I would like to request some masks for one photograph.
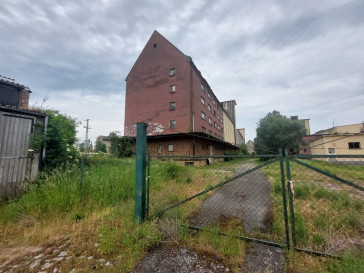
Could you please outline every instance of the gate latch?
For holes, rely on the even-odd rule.
[[[293,182],[294,181],[288,180],[291,193],[293,194],[291,195],[294,195],[294,191]]]

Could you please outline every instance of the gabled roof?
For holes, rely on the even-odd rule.
[[[4,83],[11,86],[15,87],[19,89],[24,89],[30,92],[31,93],[30,89],[29,88],[29,87],[23,85],[15,81],[15,79],[13,79],[0,75],[0,83]]]
[[[125,80],[126,81],[141,57],[142,56],[145,49],[149,44],[153,37],[157,36],[160,38],[161,38],[175,49],[182,55],[191,66],[200,76],[203,82],[208,88],[210,91],[211,89],[212,94],[220,105],[221,108],[223,108],[221,103],[220,101],[213,92],[207,81],[202,75],[194,63],[191,56],[186,55],[167,39],[156,30],[155,29],[153,33],[151,36],[140,54],[137,59],[133,66],[126,77]]]

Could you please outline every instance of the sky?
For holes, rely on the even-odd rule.
[[[246,140],[255,139],[257,122],[269,112],[276,110],[289,117],[294,115],[310,119],[311,133],[337,125],[343,125],[364,122],[364,1],[336,0],[295,0],[264,1],[248,0],[203,0],[181,1],[145,0],[57,0],[0,0],[0,75],[15,79],[32,90],[29,106],[53,108],[82,122],[78,129],[78,138],[85,139],[85,120],[90,119],[89,137],[93,140],[100,135],[107,135],[114,130],[123,133],[125,102],[125,78],[155,29],[184,53],[190,56],[220,101],[236,100],[237,128],[246,128]]]

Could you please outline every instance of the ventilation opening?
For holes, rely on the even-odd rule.
[[[156,48],[157,46],[157,44],[153,44],[153,47]]]

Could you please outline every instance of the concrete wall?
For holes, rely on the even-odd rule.
[[[224,111],[223,115],[224,129],[224,139],[225,141],[230,143],[234,145],[235,145],[235,127],[233,123],[227,114]]]
[[[310,142],[310,150],[312,155],[329,155],[329,149],[335,149],[333,154],[340,155],[364,155],[364,135],[351,135],[345,137],[345,135],[325,135],[321,137],[316,139],[315,139]],[[349,142],[360,142],[360,149],[349,149]],[[342,159],[338,158],[337,161],[346,161],[349,159]],[[363,159],[360,160],[363,161]]]

